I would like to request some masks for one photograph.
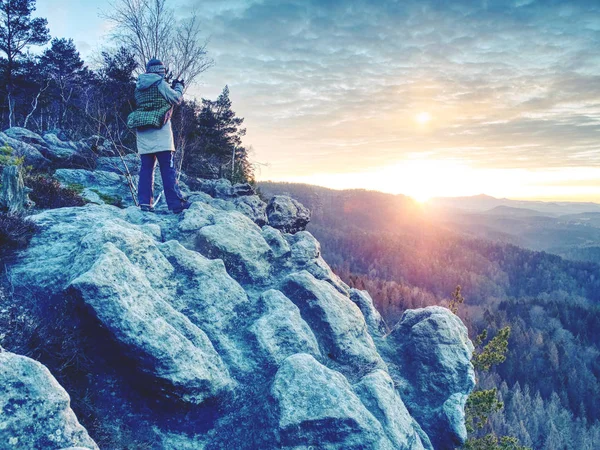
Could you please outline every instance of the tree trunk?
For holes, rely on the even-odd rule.
[[[5,166],[2,172],[2,184],[0,192],[0,208],[14,214],[18,214],[23,212],[33,203],[28,199],[27,189],[24,184],[20,166]]]

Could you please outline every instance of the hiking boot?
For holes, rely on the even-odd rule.
[[[179,214],[185,210],[189,209],[191,205],[191,203],[187,201],[183,203],[179,207],[172,209],[172,212],[175,214]]]
[[[140,207],[141,211],[146,212],[155,212],[154,208],[148,205],[140,205]]]

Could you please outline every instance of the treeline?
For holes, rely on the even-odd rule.
[[[124,152],[135,152],[135,133],[126,126],[127,115],[134,109],[135,77],[145,69],[136,56],[135,49],[122,44],[102,51],[91,69],[83,60],[72,39],[52,37],[45,18],[34,17],[36,0],[0,0],[0,76],[3,82],[0,88],[0,122],[3,129],[16,126],[27,128],[39,134],[51,131],[66,139],[74,140],[95,135],[108,139]],[[209,177],[227,177],[234,181],[253,181],[253,167],[249,159],[249,149],[243,145],[241,139],[245,134],[242,118],[237,117],[232,108],[228,87],[226,86],[216,100],[187,100],[175,110],[172,120],[176,143],[179,166],[190,175]]]
[[[430,221],[417,205],[402,197],[392,200],[392,207],[378,204],[381,194],[364,191],[333,191],[312,186],[262,182],[259,187],[267,195],[286,191],[315,212],[308,228],[321,243],[323,256],[346,282],[356,288],[368,290],[390,327],[396,323],[405,309],[437,304],[446,305],[455,285],[461,285],[465,301],[458,313],[468,325],[472,338],[486,328],[491,336],[508,324],[512,329],[507,360],[493,369],[481,384],[482,388],[498,388],[505,402],[505,410],[493,419],[487,431],[518,437],[523,445],[541,449],[597,449],[600,420],[600,311],[599,293],[600,267],[593,263],[567,261],[557,256],[473,238],[445,229]]]
[[[537,392],[532,392],[527,384],[523,389],[518,381],[511,389],[496,376],[495,380],[480,380],[483,385],[500,386],[499,391],[500,397],[504,404],[503,414],[497,414],[491,418],[488,430],[492,430],[499,435],[508,435],[516,437],[521,444],[529,448],[549,450],[575,449],[580,450],[596,450],[600,441],[600,423],[589,424],[585,417],[575,417],[569,408],[565,407],[556,393],[551,394],[549,398],[545,399]]]

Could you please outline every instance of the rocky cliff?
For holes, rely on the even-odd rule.
[[[64,387],[72,386],[71,402],[87,432],[71,410],[67,393],[40,363],[6,350],[0,352],[0,449],[129,448],[184,449],[453,449],[466,439],[463,407],[475,381],[470,359],[473,348],[462,321],[441,306],[409,311],[389,333],[367,292],[351,289],[336,276],[321,256],[319,243],[304,228],[309,219],[309,211],[288,197],[274,197],[267,205],[246,185],[231,186],[227,181],[186,180],[192,207],[180,215],[145,213],[131,205],[122,159],[97,141],[63,142],[54,135],[39,136],[19,128],[0,133],[0,140],[20,150],[30,162],[51,169],[64,184],[77,183],[90,202],[86,206],[38,211],[30,218],[40,226],[28,248],[19,253],[7,268],[14,291],[27,300],[21,305],[40,321],[56,321],[53,334],[60,334],[62,352],[48,359],[50,371],[57,365]],[[123,208],[104,204],[104,198],[117,195],[123,199]],[[124,157],[135,180],[137,169],[135,154]]]

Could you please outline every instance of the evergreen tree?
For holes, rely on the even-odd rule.
[[[85,73],[84,67],[84,63],[79,54],[72,39],[56,38],[52,40],[51,47],[45,51],[40,58],[40,62],[43,72],[51,82],[52,86],[52,92],[56,99],[58,107],[57,116],[57,124],[59,128],[63,127],[66,115],[69,107],[81,90]]]
[[[226,85],[216,101],[202,99],[202,105],[197,118],[197,133],[201,144],[184,155],[183,166],[188,175],[197,176],[204,176],[204,164],[214,164],[219,177],[226,177],[235,182],[242,181],[253,181],[252,167],[248,158],[248,151],[242,144],[242,137],[246,134],[246,129],[242,127],[244,119],[237,117],[232,108],[232,103],[229,97],[229,89]]]
[[[138,66],[134,56],[129,50],[124,47],[120,47],[113,52],[105,51],[101,52],[103,64],[99,71],[100,76],[111,80],[112,81],[122,83],[129,83],[135,80],[134,73]]]
[[[25,51],[29,46],[45,44],[49,39],[49,31],[47,27],[47,20],[43,18],[32,18],[31,14],[35,11],[35,0],[0,0],[0,50],[6,55],[6,59],[2,61],[6,103],[8,110],[8,125],[13,126],[15,84],[14,83],[14,76],[19,64],[19,58],[23,56]]]

